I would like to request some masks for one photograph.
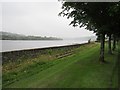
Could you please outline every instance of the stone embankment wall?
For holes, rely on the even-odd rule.
[[[39,54],[48,54],[49,52],[48,51],[50,50],[63,49],[63,48],[67,50],[68,49],[69,50],[73,48],[76,48],[82,45],[88,44],[89,43],[86,43],[82,44],[70,45],[64,46],[50,47],[46,48],[42,48],[32,49],[22,50],[16,51],[2,52],[2,61],[3,65],[5,62],[9,62],[13,61],[14,63],[15,60],[19,60],[21,58],[29,58],[27,57],[31,58],[30,57],[32,58],[38,55]]]

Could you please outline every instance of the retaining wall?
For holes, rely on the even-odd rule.
[[[64,48],[65,49],[69,49],[76,48],[82,45],[88,44],[89,43],[85,43],[83,44],[78,44],[72,45],[60,46],[54,47],[40,48],[34,49],[20,50],[16,51],[2,52],[2,63],[14,61],[21,58],[25,58],[30,57],[28,58],[32,57],[30,58],[37,56],[39,54],[47,54],[48,53],[47,50],[52,50]]]

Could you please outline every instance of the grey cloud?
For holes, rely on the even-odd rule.
[[[61,3],[59,2],[25,2],[27,3],[23,2],[16,3],[14,2],[4,2],[6,3],[2,3],[2,15],[3,31],[7,31],[10,32],[23,34],[30,35],[35,35],[48,36],[65,37],[75,37],[90,36],[94,36],[94,34],[92,32],[88,31],[83,28],[75,28],[71,26],[69,26],[70,20],[68,20],[64,17],[59,17],[58,14],[61,10]]]

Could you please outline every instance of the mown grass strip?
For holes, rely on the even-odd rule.
[[[54,65],[42,71],[40,71],[40,68],[33,69],[39,71],[39,72],[34,74],[26,78],[22,78],[22,79],[18,81],[13,83],[6,86],[4,87],[15,88],[109,88],[109,84],[112,72],[112,70],[115,64],[116,60],[116,53],[113,55],[112,56],[105,53],[105,61],[106,59],[108,63],[106,64],[100,64],[98,60],[99,58],[99,44],[88,44],[90,45],[86,45],[82,46],[75,51],[75,54],[70,56],[55,60],[53,60]],[[47,65],[44,66],[47,67]],[[117,86],[112,86],[115,87]],[[116,75],[115,77],[117,77]]]

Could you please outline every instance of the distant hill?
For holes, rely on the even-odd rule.
[[[0,40],[63,40],[60,38],[52,37],[48,37],[44,36],[46,37],[36,36],[25,36],[27,35],[18,34],[7,32],[0,32]]]

